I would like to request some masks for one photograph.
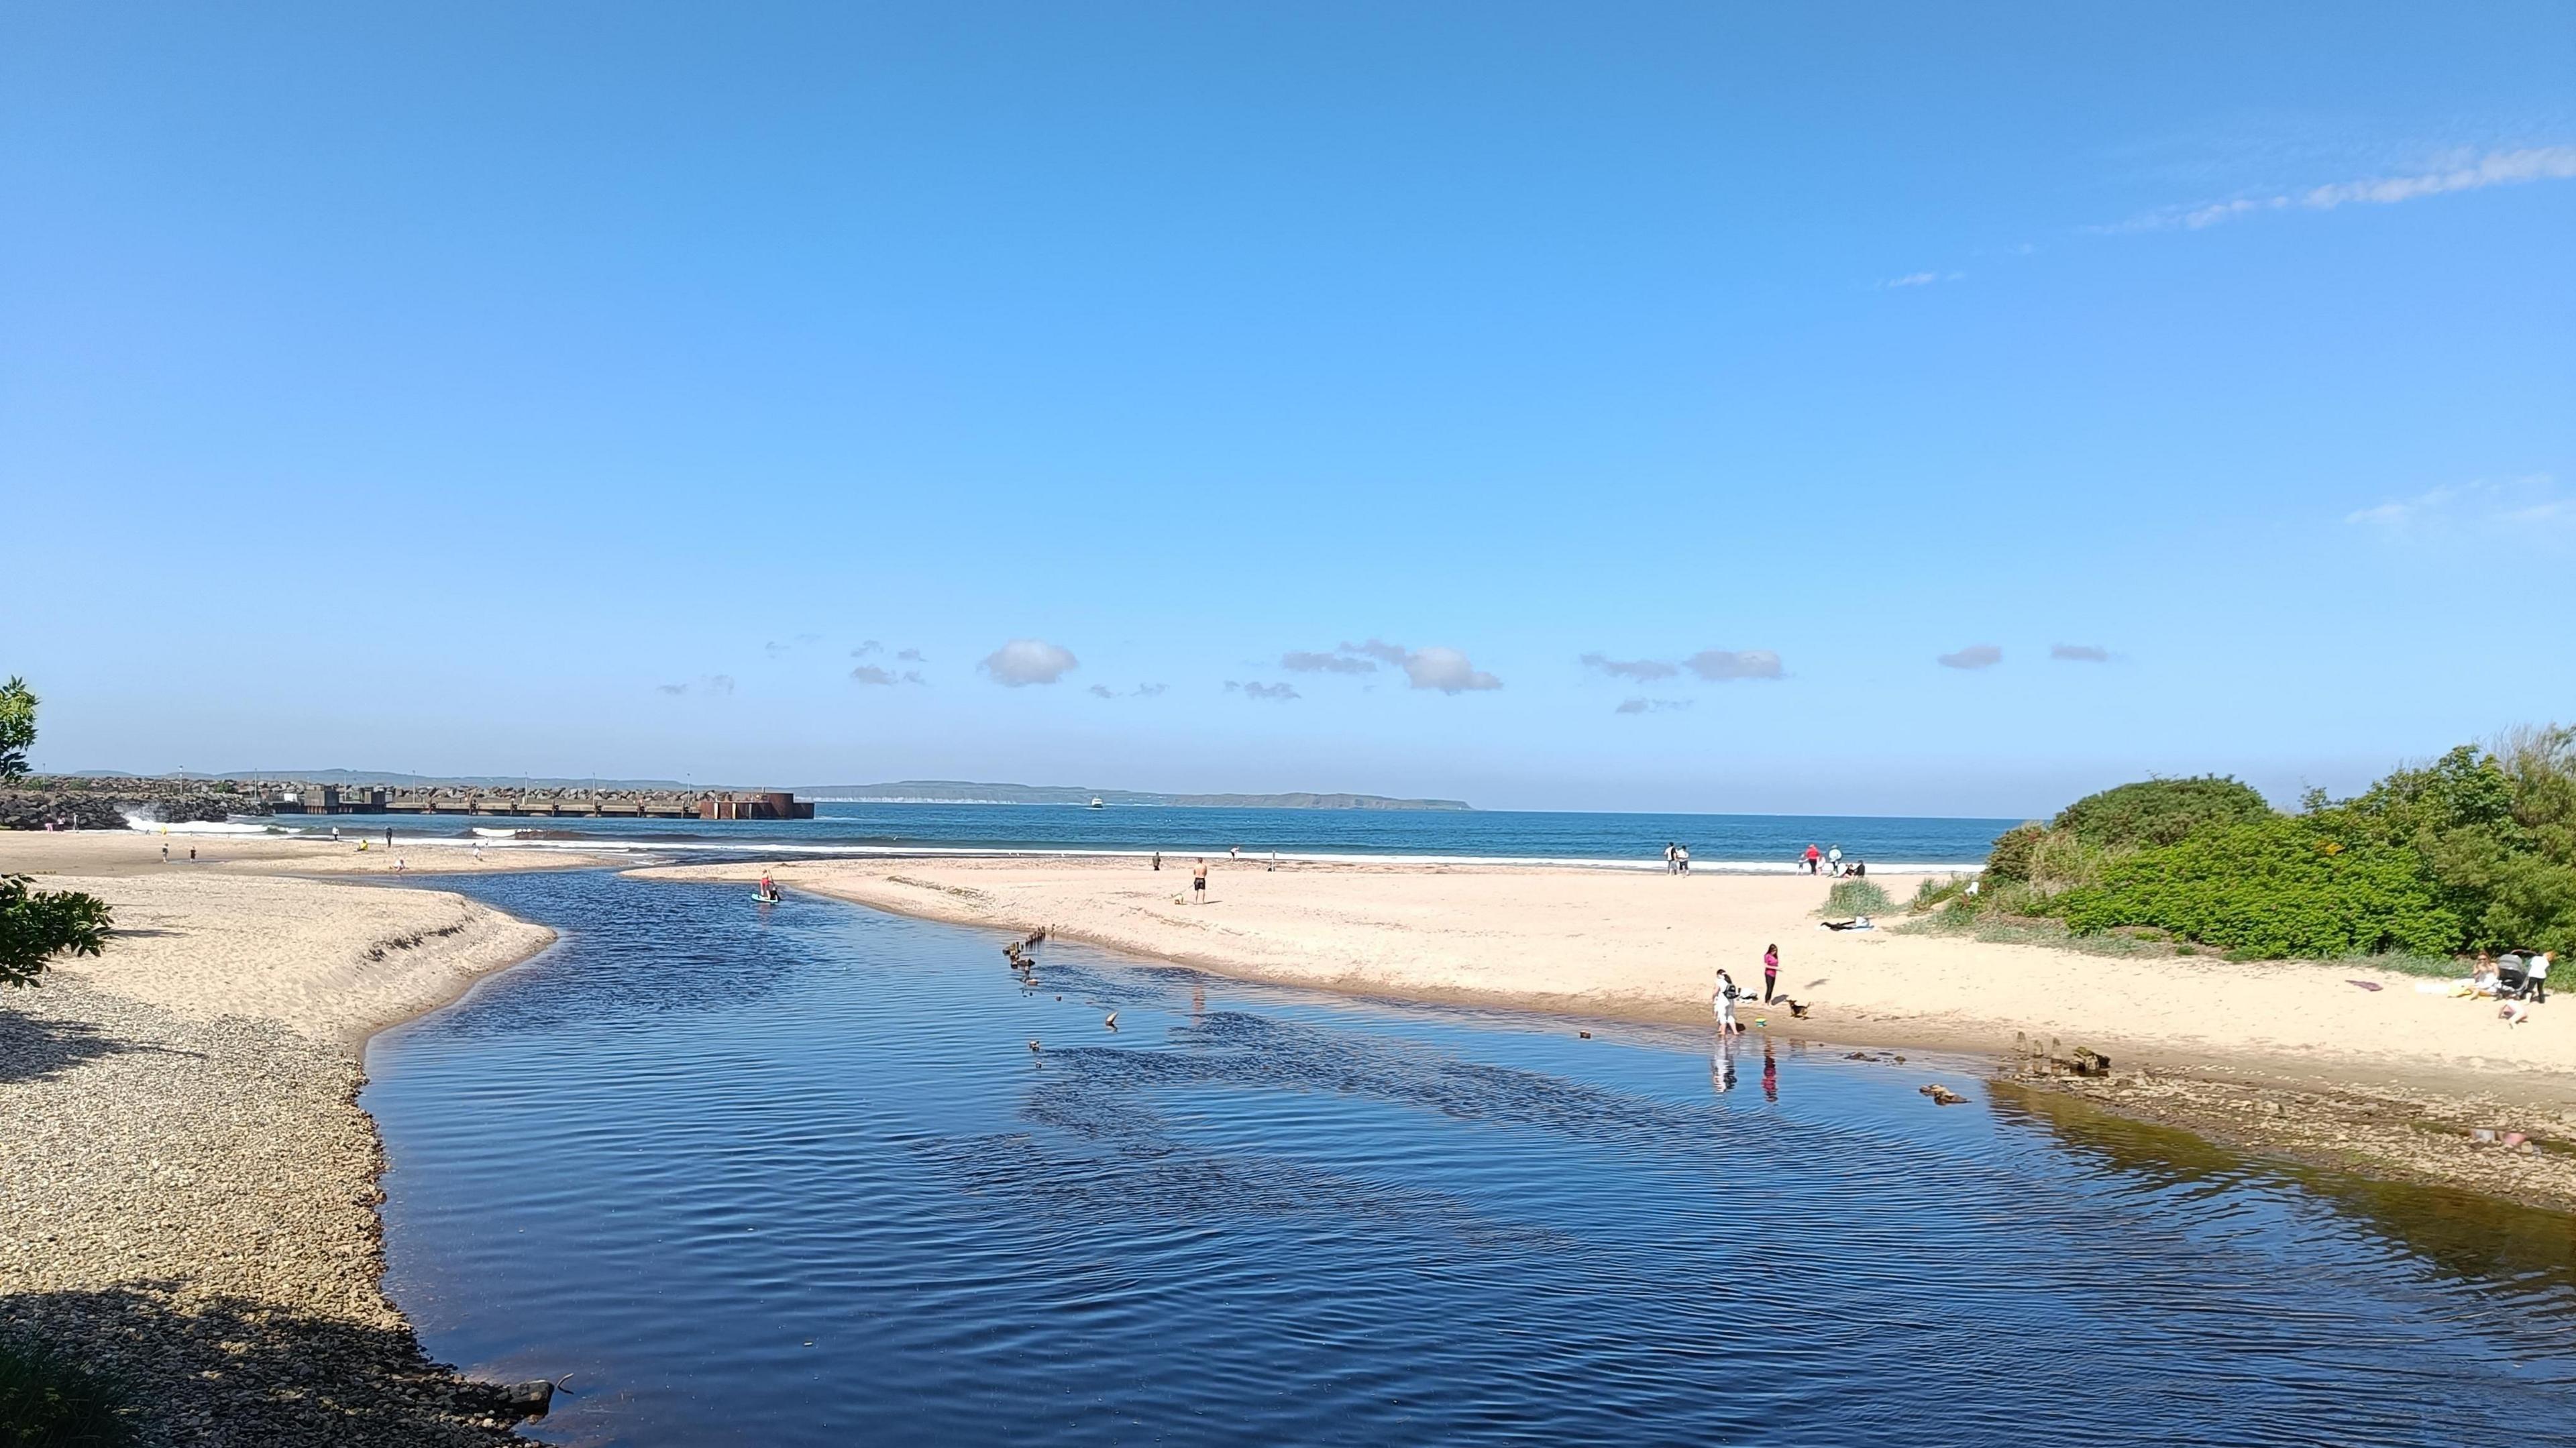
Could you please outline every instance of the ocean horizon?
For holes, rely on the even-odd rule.
[[[825,801],[810,820],[725,821],[390,815],[240,817],[220,825],[165,826],[172,831],[365,836],[391,829],[398,840],[482,840],[488,847],[602,849],[673,855],[1048,854],[1210,856],[1233,852],[1285,860],[1563,864],[1660,869],[1666,843],[1686,845],[1695,870],[1747,873],[1791,872],[1806,848],[1833,849],[1891,873],[1981,865],[1995,837],[2020,820],[1940,817],[1517,811],[1417,811],[1223,807]],[[136,828],[166,828],[138,816]]]

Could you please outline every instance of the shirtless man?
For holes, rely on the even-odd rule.
[[[1195,866],[1193,878],[1193,889],[1194,903],[1204,903],[1207,888],[1208,868],[1204,859],[1199,859]]]

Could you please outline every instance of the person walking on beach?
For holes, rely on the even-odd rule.
[[[388,849],[391,849],[394,845],[394,830],[389,825],[385,832],[386,838],[385,842]]]
[[[1821,853],[1818,848],[1811,843],[1805,850],[1804,859],[1808,872],[1812,875],[1819,873],[1819,868]]]
[[[1196,862],[1192,883],[1194,903],[1204,904],[1207,887],[1208,868],[1203,858]]]
[[[1722,1037],[1741,1033],[1742,1029],[1736,1018],[1735,1007],[1741,991],[1722,967],[1717,971],[1717,988],[1712,1002]]]
[[[2526,967],[2528,987],[2533,1000],[2539,1003],[2547,1003],[2546,985],[2552,958],[2552,952],[2542,951],[2529,956]]]
[[[1838,844],[1829,849],[1827,853],[1828,871],[1831,875],[1838,876],[1842,873],[1842,867],[1843,853]]]
[[[1676,852],[1679,846],[1674,842],[1668,842],[1663,853],[1666,865],[1667,874],[1676,873]]]
[[[1151,870],[1158,873],[1162,867],[1162,858],[1159,851],[1154,851],[1151,857]]]
[[[1678,844],[1674,847],[1674,868],[1677,875],[1687,876],[1690,872],[1690,858],[1687,846]]]
[[[1763,1001],[1767,1005],[1773,1002],[1779,970],[1779,957],[1778,948],[1775,942],[1767,947],[1763,957],[1764,994]]]
[[[161,844],[161,861],[166,865],[170,859],[170,848],[166,837]]]

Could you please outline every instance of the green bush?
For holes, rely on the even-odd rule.
[[[118,1448],[133,1441],[133,1429],[119,1412],[124,1397],[116,1387],[49,1350],[0,1342],[0,1448]]]
[[[0,875],[0,986],[29,985],[35,983],[52,957],[61,953],[98,956],[112,921],[110,907],[97,897],[75,892],[31,891],[30,876]]]
[[[2206,776],[2180,779],[2153,779],[2125,784],[2084,797],[2060,811],[2050,826],[2092,847],[2153,847],[2175,844],[2206,827],[2261,822],[2276,813],[2259,792],[2231,777]]]
[[[2030,879],[2033,855],[2047,827],[2035,821],[2014,827],[1998,837],[1991,848],[1983,876],[1989,881],[2025,881]]]
[[[1841,917],[1885,913],[1892,907],[1892,900],[1877,883],[1864,878],[1839,880],[1831,887],[1821,913],[1833,917]]]
[[[2129,926],[2153,926],[2244,958],[2329,957],[2399,950],[2417,954],[2445,954],[2458,949],[2466,928],[2460,916],[2445,905],[2418,852],[2369,840],[2348,843],[2318,831],[2310,821],[2279,818],[2209,829],[2171,845],[2139,851],[2106,866],[2100,883],[2071,890],[2056,902],[2057,913],[2079,934]]]
[[[1916,893],[1907,906],[1909,913],[1921,913],[1933,910],[1962,897],[1970,878],[1966,876],[1934,877],[1926,876],[1919,883]]]

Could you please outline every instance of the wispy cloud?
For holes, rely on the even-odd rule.
[[[898,684],[920,685],[926,683],[920,672],[908,670],[898,673],[883,667],[871,665],[860,665],[851,670],[849,676],[854,683],[871,686],[890,686]]]
[[[1168,686],[1160,683],[1141,683],[1127,694],[1123,695],[1105,685],[1096,684],[1089,687],[1088,692],[1095,697],[1107,700],[1111,700],[1123,697],[1150,698],[1158,696],[1165,692]]]
[[[2109,661],[2108,651],[2102,646],[2060,643],[2051,646],[2050,657],[2054,660],[2100,663]]]
[[[1700,678],[1711,681],[1756,680],[1777,680],[1784,676],[1782,660],[1776,652],[1769,650],[1732,650],[1708,649],[1691,656],[1684,664]]]
[[[919,663],[927,662],[920,650],[912,648],[907,648],[900,651],[896,654],[897,660],[902,662]]]
[[[1686,710],[1692,707],[1694,701],[1686,699],[1665,699],[1641,697],[1630,697],[1615,707],[1614,713],[1620,715],[1633,715]]]
[[[1286,701],[1299,699],[1301,695],[1292,685],[1285,683],[1242,682],[1227,681],[1224,686],[1227,692],[1239,693],[1248,698],[1258,700]]]
[[[884,651],[882,643],[873,639],[864,641],[850,651],[850,658],[863,659]]]
[[[1402,646],[1388,643],[1373,637],[1364,643],[1356,644],[1345,642],[1339,645],[1339,652],[1372,658],[1400,667],[1406,664],[1409,658],[1409,651]]]
[[[1331,652],[1293,651],[1282,656],[1281,667],[1297,672],[1355,674],[1375,672],[1381,663],[1404,671],[1411,688],[1435,690],[1449,694],[1502,688],[1502,681],[1493,674],[1475,669],[1463,652],[1451,648],[1429,647],[1417,650],[1373,637],[1363,643],[1342,642]]]
[[[1307,651],[1291,651],[1281,656],[1280,667],[1297,672],[1321,672],[1351,674],[1375,672],[1379,664],[1373,659],[1342,654]]]
[[[1645,659],[1624,661],[1612,659],[1600,653],[1587,653],[1578,660],[1584,666],[1612,677],[1648,682],[1676,677],[1680,672],[1680,666],[1659,660]]]
[[[1978,644],[1966,647],[1955,652],[1939,655],[1936,662],[1945,667],[1966,670],[1982,670],[1998,664],[2003,658],[2002,649],[1991,644]]]
[[[736,682],[733,676],[722,674],[700,676],[694,685],[686,682],[661,684],[656,686],[657,692],[670,696],[683,696],[695,691],[714,696],[731,695],[735,690]]]
[[[2542,473],[2504,480],[2480,480],[2439,486],[2417,495],[2346,513],[2345,524],[2365,528],[2393,539],[2436,541],[2448,538],[2510,539],[2523,545],[2576,539],[2576,497],[2559,490],[2551,474]]]
[[[978,666],[997,683],[1014,688],[1031,685],[1053,685],[1065,674],[1079,667],[1078,660],[1070,651],[1058,645],[1033,639],[1014,639],[982,660]]]
[[[1883,289],[1913,288],[1963,280],[1967,274],[1962,271],[1931,271],[1927,270],[1906,274],[1883,281],[1880,285]]]
[[[1093,696],[1105,700],[1117,698],[1116,693],[1104,685],[1096,684],[1088,687],[1088,692]]]
[[[2358,179],[2170,208],[2095,229],[2110,232],[2203,228],[2261,213],[2295,210],[2326,211],[2353,205],[2387,205],[2440,195],[2549,180],[2576,179],[2576,144],[2493,151],[2459,157],[2449,163],[2411,173]]]

